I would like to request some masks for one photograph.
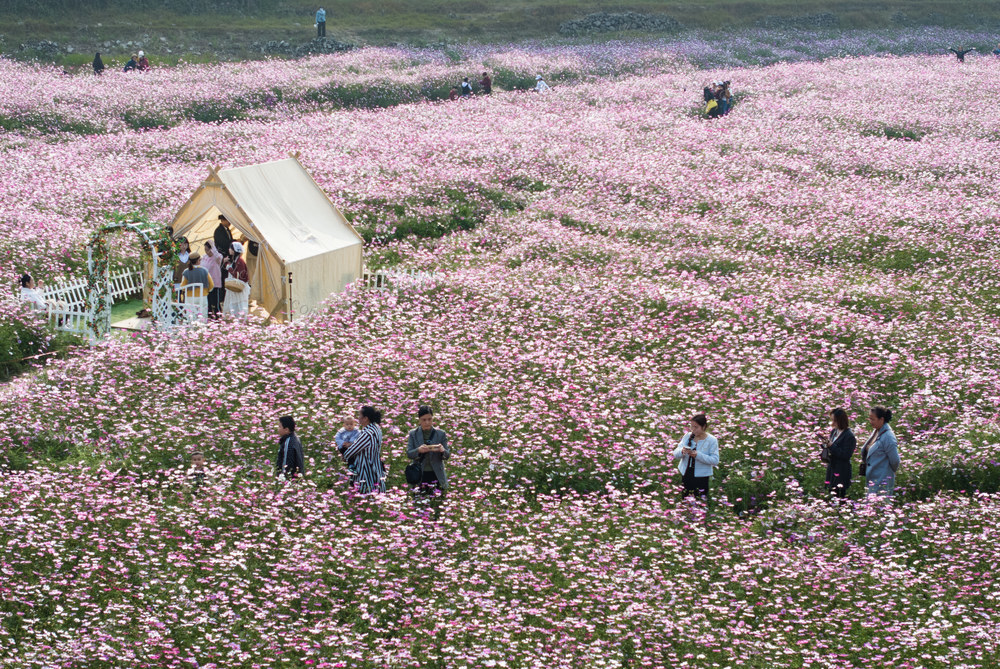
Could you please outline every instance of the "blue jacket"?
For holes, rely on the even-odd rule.
[[[324,9],[319,9],[316,14],[316,23],[322,23],[326,21],[326,13]]]
[[[898,442],[890,426],[886,424],[880,429],[874,442],[867,448],[866,471],[865,475],[868,495],[875,495],[892,496],[895,482],[895,473],[900,464],[900,458],[898,452]]]
[[[692,441],[689,447],[689,438],[693,437],[690,432],[685,434],[674,451],[673,456],[674,460],[680,460],[679,467],[680,474],[684,474],[691,458],[681,453],[684,448],[693,447],[697,450],[697,455],[694,459],[694,477],[712,476],[714,467],[720,463],[718,439],[708,433],[701,441]]]

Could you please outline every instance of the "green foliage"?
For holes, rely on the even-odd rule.
[[[42,320],[26,313],[17,313],[0,321],[0,381],[5,381],[42,361],[43,357],[59,357],[80,341],[67,333],[54,334],[49,331]]]
[[[929,131],[922,128],[909,128],[901,126],[897,126],[883,123],[877,126],[863,129],[860,133],[864,136],[884,137],[890,139],[900,139],[910,141],[920,141]]]

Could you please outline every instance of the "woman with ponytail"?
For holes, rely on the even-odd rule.
[[[385,474],[382,462],[381,450],[382,444],[382,431],[380,425],[382,414],[371,406],[363,406],[357,415],[360,432],[353,442],[342,454],[345,460],[353,464],[356,472],[355,478],[357,489],[360,493],[385,492]]]
[[[864,469],[861,473],[865,476],[868,496],[891,497],[894,489],[895,474],[900,464],[897,440],[889,424],[892,419],[892,410],[877,405],[870,412],[869,421],[873,428],[873,432],[862,448],[861,463]]]

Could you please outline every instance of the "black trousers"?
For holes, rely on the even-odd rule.
[[[317,37],[326,37],[326,26],[325,22],[317,22]]]
[[[422,472],[422,479],[419,485],[419,490],[426,492],[430,492],[435,488],[440,489],[440,483],[435,472],[433,471],[426,471]]]
[[[709,476],[697,477],[692,477],[684,477],[682,499],[692,495],[703,497],[708,501],[709,496]]]
[[[221,288],[215,286],[208,294],[208,307],[209,317],[213,318],[218,317],[220,310],[220,298]]]

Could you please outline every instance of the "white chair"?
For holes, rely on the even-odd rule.
[[[182,286],[177,292],[178,296],[176,307],[184,314],[186,322],[202,321],[207,320],[208,312],[208,290],[202,283],[193,283]]]

